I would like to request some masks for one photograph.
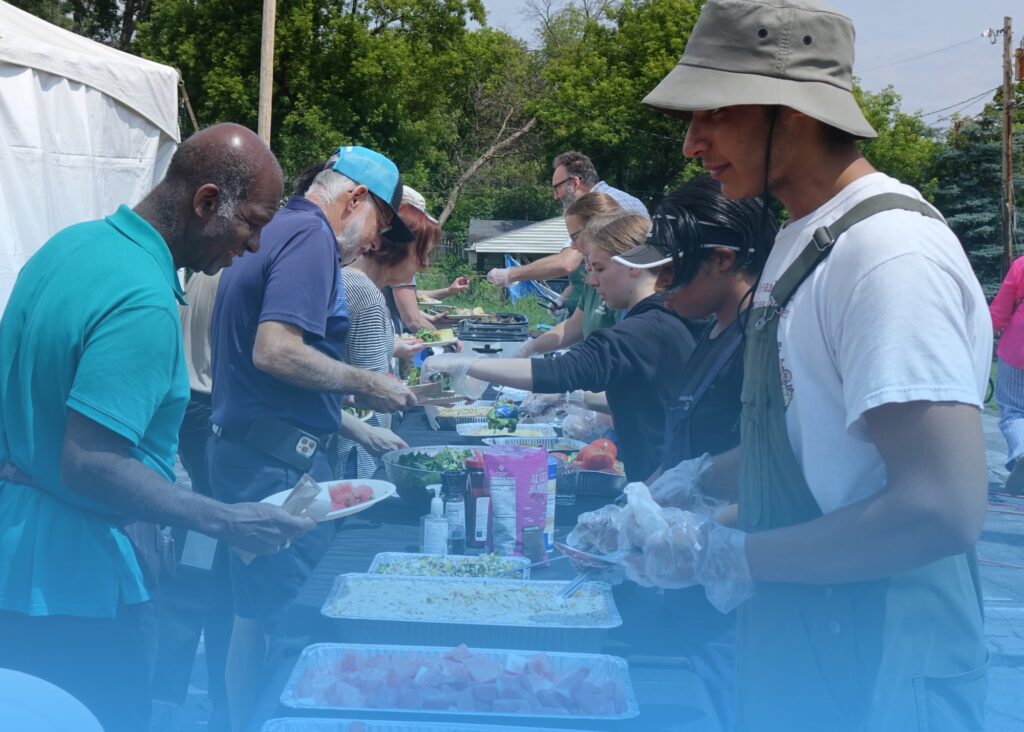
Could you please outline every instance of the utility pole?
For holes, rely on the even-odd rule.
[[[1014,245],[1013,228],[1015,219],[1014,208],[1012,153],[1012,131],[1014,98],[1012,56],[1012,38],[1011,17],[1004,17],[1004,25],[1002,31],[1004,42],[1003,77],[1003,100],[1002,171],[1003,175],[1002,186],[1002,215],[1004,246],[1002,273],[1004,277],[1014,258]]]
[[[273,80],[275,28],[276,16],[276,0],[263,0],[259,97],[258,108],[258,125],[257,134],[269,146],[271,135],[271,119]]]

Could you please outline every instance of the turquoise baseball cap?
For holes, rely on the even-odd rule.
[[[385,203],[393,214],[390,225],[381,235],[394,243],[408,243],[414,241],[414,236],[399,215],[399,207],[402,201],[404,186],[397,166],[387,157],[371,149],[359,146],[342,146],[331,158],[331,168],[355,182],[365,186],[372,194]]]

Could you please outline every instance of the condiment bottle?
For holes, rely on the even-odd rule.
[[[421,517],[420,521],[421,529],[421,553],[428,554],[446,555],[448,551],[448,538],[449,530],[448,521],[444,514],[444,507],[440,494],[441,485],[435,484],[425,487],[434,493],[430,506],[430,513]]]
[[[490,492],[486,482],[482,457],[474,457],[466,459],[465,464],[467,470],[469,489],[466,494],[466,544],[468,548],[492,550],[491,524],[492,520]]]
[[[548,552],[554,549],[553,541],[555,526],[556,492],[557,484],[558,460],[549,456],[547,461],[548,475],[546,503],[546,511],[543,535],[545,547]]]
[[[441,474],[442,481],[441,486],[442,497],[444,502],[444,514],[448,521],[448,554],[465,555],[466,541],[466,517],[465,502],[467,474],[461,471],[446,471]]]

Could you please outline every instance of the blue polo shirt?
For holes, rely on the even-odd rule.
[[[244,429],[260,415],[268,415],[318,434],[334,433],[340,423],[341,393],[319,392],[294,386],[260,370],[253,364],[253,351],[258,325],[265,321],[284,322],[301,328],[305,342],[335,360],[344,360],[349,319],[338,264],[338,251],[335,237],[320,207],[303,197],[294,195],[263,230],[259,252],[237,259],[221,276],[213,314],[211,349],[213,377],[212,423],[230,429]]]
[[[178,430],[190,395],[177,304],[184,301],[170,252],[159,233],[125,205],[110,217],[65,228],[42,246],[21,270],[0,326],[0,460],[13,463],[33,478],[38,488],[0,481],[0,608],[34,615],[115,616],[119,602],[129,604],[149,600],[134,553],[124,534],[111,523],[118,518],[110,508],[73,490],[60,479],[60,458],[69,408],[127,439],[139,461],[173,483]]]

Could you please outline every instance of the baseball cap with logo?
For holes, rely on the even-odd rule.
[[[852,71],[854,56],[854,30],[851,20],[818,0],[708,0],[703,9],[677,65],[642,102],[661,112],[677,115],[735,105],[776,105],[787,106],[859,138],[877,137],[852,95]]]
[[[373,150],[358,146],[341,146],[332,158],[331,168],[355,182],[364,186],[393,212],[390,227],[382,236],[396,243],[407,243],[414,240],[414,236],[399,216],[398,210],[403,194],[403,183],[397,167],[390,159]]]

